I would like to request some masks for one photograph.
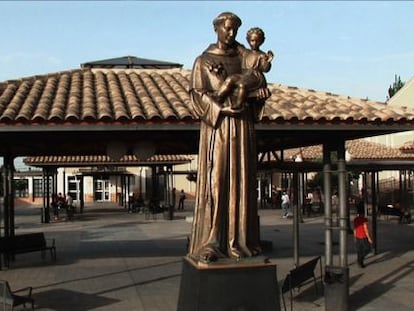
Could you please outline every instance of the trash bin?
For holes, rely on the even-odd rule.
[[[325,266],[325,275],[324,279],[325,285],[325,311],[348,311],[349,289],[349,267]]]

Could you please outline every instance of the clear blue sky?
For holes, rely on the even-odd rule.
[[[172,1],[80,1],[76,2],[64,1],[0,1],[0,26],[1,32],[0,65],[0,81],[79,68],[80,64],[85,62],[129,55],[146,58],[183,63],[184,68],[191,69],[194,59],[212,42],[216,40],[212,25],[213,18],[223,11],[231,11],[239,15],[243,22],[237,39],[245,45],[245,33],[251,27],[262,27],[266,34],[266,41],[262,49],[273,51],[276,55],[272,71],[266,76],[269,82],[308,88],[356,97],[385,101],[389,85],[393,82],[395,74],[400,75],[403,81],[409,80],[414,74],[414,2],[378,1],[348,1],[344,2],[332,1]],[[23,165],[18,162],[16,168]]]
[[[308,88],[375,100],[385,101],[388,87],[394,80],[394,74],[400,75],[403,81],[409,80],[414,74],[414,2],[378,1],[349,1],[345,2],[329,1],[176,1],[55,1],[12,1],[0,3],[1,46],[0,51],[0,81],[78,68],[80,64],[85,62],[128,55],[180,63],[190,70],[195,57],[205,49],[208,44],[216,40],[212,25],[213,18],[223,11],[231,11],[239,15],[243,22],[237,39],[245,45],[245,33],[250,27],[259,26],[266,32],[266,41],[262,49],[273,51],[276,55],[272,71],[266,76],[269,82]]]

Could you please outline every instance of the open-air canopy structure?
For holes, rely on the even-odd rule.
[[[120,68],[114,65],[109,69],[105,61],[101,68],[97,65],[63,72],[53,73],[0,82],[0,154],[5,157],[48,155],[105,155],[109,145],[114,142],[125,145],[130,153],[135,146],[146,142],[152,145],[156,154],[197,154],[199,123],[191,109],[188,87],[190,72],[175,64],[166,69],[155,69],[148,65],[138,69]],[[267,101],[263,119],[257,126],[259,152],[279,150],[295,147],[320,144],[335,144],[342,141],[414,129],[414,111],[401,107],[390,107],[383,103],[283,85],[270,84],[272,95]]]
[[[190,72],[178,64],[138,59],[129,56],[116,60],[86,63],[79,69],[0,82],[0,154],[3,158],[4,198],[4,216],[13,218],[13,202],[12,179],[14,158],[24,156],[53,156],[106,155],[119,150],[128,155],[148,154],[149,149],[153,154],[196,154],[198,149],[199,122],[192,110],[188,93]],[[321,144],[323,148],[323,171],[326,178],[332,173],[332,153],[336,153],[335,165],[338,175],[340,206],[340,267],[347,268],[346,245],[346,234],[345,141],[353,139],[405,131],[414,129],[414,110],[401,107],[391,107],[384,103],[279,84],[269,84],[272,95],[266,102],[263,119],[256,125],[258,150],[262,154],[275,153],[283,163],[283,149]],[[326,266],[332,265],[332,228],[330,205],[328,200],[325,207],[326,229]],[[325,197],[330,197],[330,185],[327,181],[324,188]],[[13,234],[13,230],[5,230],[5,235]]]

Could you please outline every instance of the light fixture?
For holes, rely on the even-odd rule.
[[[118,160],[124,156],[127,152],[127,148],[126,147],[123,143],[115,141],[112,141],[108,143],[107,147],[106,152],[109,157],[114,160]]]
[[[148,159],[155,154],[155,147],[153,143],[148,141],[142,141],[137,143],[136,143],[133,148],[133,154],[140,160],[144,161]]]

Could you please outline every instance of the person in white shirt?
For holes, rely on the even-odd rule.
[[[281,206],[282,210],[283,218],[287,218],[289,209],[290,201],[288,194],[284,191],[281,198],[282,199]]]

